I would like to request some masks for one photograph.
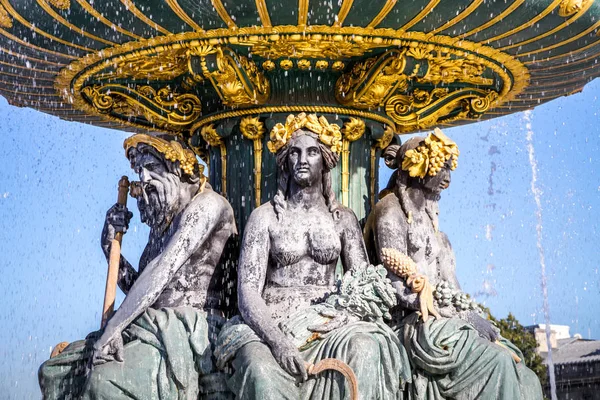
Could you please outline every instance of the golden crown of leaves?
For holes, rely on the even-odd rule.
[[[270,132],[270,140],[267,144],[269,150],[274,154],[287,144],[293,133],[300,129],[306,129],[317,134],[320,142],[330,147],[333,152],[339,154],[342,150],[342,134],[338,125],[334,124],[330,124],[324,116],[318,117],[314,114],[309,114],[301,113],[295,116],[291,113],[287,118],[285,124],[277,123]]]
[[[194,154],[191,150],[183,148],[181,144],[174,140],[169,141],[156,137],[145,134],[137,134],[128,138],[124,141],[124,145],[126,156],[131,148],[135,147],[139,144],[145,144],[152,147],[165,156],[166,159],[173,162],[179,161],[180,168],[188,175],[193,175],[195,166],[198,165],[201,177],[203,174],[204,166],[199,164]]]
[[[402,164],[402,170],[407,171],[411,177],[416,177],[423,178],[427,175],[434,176],[443,168],[445,163],[451,159],[451,170],[457,169],[459,152],[458,147],[455,142],[448,138],[439,128],[435,128],[434,132],[429,134],[425,140],[415,149],[408,150],[405,154]]]

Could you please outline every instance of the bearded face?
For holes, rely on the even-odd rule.
[[[163,159],[149,152],[142,152],[132,149],[129,153],[129,157],[134,170],[139,176],[140,182],[138,192],[136,197],[140,213],[141,221],[154,229],[163,230],[169,225],[176,213],[179,205],[179,197],[181,181],[178,176],[169,171]]]

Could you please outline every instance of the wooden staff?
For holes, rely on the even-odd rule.
[[[112,240],[111,245],[105,291],[102,317],[101,328],[105,327],[107,321],[114,311],[114,304],[116,295],[116,291],[121,252],[121,245],[123,234],[123,232],[115,232],[115,238]],[[126,206],[129,187],[129,179],[123,175],[118,184],[118,196],[117,203]]]

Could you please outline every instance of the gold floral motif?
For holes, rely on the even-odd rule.
[[[451,170],[457,169],[459,152],[457,145],[450,139],[437,127],[432,134],[431,132],[424,141],[415,149],[408,150],[405,155],[402,165],[402,170],[408,171],[410,176],[415,177],[423,178],[427,175],[434,176],[442,169],[447,161],[451,160]]]
[[[569,17],[586,8],[587,4],[593,2],[593,0],[563,0],[560,4],[558,14],[562,17]]]
[[[276,66],[274,62],[270,60],[267,60],[263,62],[262,66],[265,71],[270,71],[274,70]]]
[[[118,115],[125,119],[133,117],[142,117],[146,120],[148,125],[155,126],[169,130],[179,131],[192,124],[201,114],[201,106],[199,98],[195,95],[174,93],[168,86],[156,90],[150,86],[129,87],[117,84],[86,86],[82,91],[92,106],[100,113]]]
[[[258,117],[245,117],[241,119],[240,126],[240,130],[244,137],[250,140],[261,140],[266,130],[265,129],[264,123],[261,122]]]
[[[283,70],[287,70],[286,71],[292,68],[293,66],[293,62],[290,60],[283,60],[280,62],[280,66]]]
[[[488,86],[493,85],[494,81],[493,79],[482,77],[486,69],[484,65],[477,62],[464,59],[452,59],[448,53],[444,56],[429,54],[425,57],[429,62],[429,67],[427,72],[424,77],[416,78],[417,82],[437,85],[443,83],[463,82],[476,85]]]
[[[172,162],[179,162],[182,170],[189,175],[193,175],[195,167],[199,165],[194,153],[194,152],[188,149],[184,149],[180,143],[176,141],[168,141],[157,137],[144,134],[137,134],[127,138],[124,142],[124,147],[126,155],[127,155],[130,148],[135,147],[139,144],[146,144],[152,147],[165,156],[166,159]],[[202,176],[203,167],[200,173]]]
[[[349,121],[345,123],[342,130],[343,138],[351,142],[358,140],[364,134],[365,130],[365,122],[361,119],[351,117]]]
[[[310,68],[311,64],[311,63],[309,60],[305,59],[301,59],[297,61],[297,65],[300,70],[307,70]]]
[[[293,133],[301,129],[306,129],[317,134],[320,142],[330,147],[332,151],[339,154],[342,149],[342,135],[339,126],[335,124],[330,124],[324,116],[317,117],[316,114],[309,114],[301,113],[295,116],[291,113],[287,118],[285,124],[277,123],[270,132],[270,140],[267,144],[269,150],[274,154],[287,144]]]
[[[0,5],[0,26],[4,28],[12,28],[13,24],[12,18],[10,16],[7,11],[4,7]]]
[[[335,61],[332,65],[332,69],[336,71],[340,71],[344,69],[345,67],[345,66],[344,62],[340,61]]]
[[[320,60],[316,62],[315,66],[316,68],[321,70],[325,70],[329,65],[328,61],[322,60]]]

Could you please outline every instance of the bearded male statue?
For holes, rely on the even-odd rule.
[[[229,237],[236,232],[233,210],[225,198],[214,192],[208,183],[192,151],[184,147],[173,137],[138,134],[127,139],[124,144],[126,154],[140,179],[132,193],[136,196],[142,221],[150,226],[150,237],[136,271],[123,256],[119,261],[119,286],[126,294],[124,301],[107,323],[103,331],[89,335],[86,340],[72,343],[60,354],[43,363],[39,371],[40,385],[45,399],[61,398],[108,399],[197,399],[201,393],[203,398],[220,398],[219,376],[213,365],[212,344],[225,320],[223,292],[224,271],[218,266],[222,251]],[[111,242],[116,232],[125,230],[132,215],[125,206],[116,204],[108,211],[101,241],[103,250],[108,259]]]

